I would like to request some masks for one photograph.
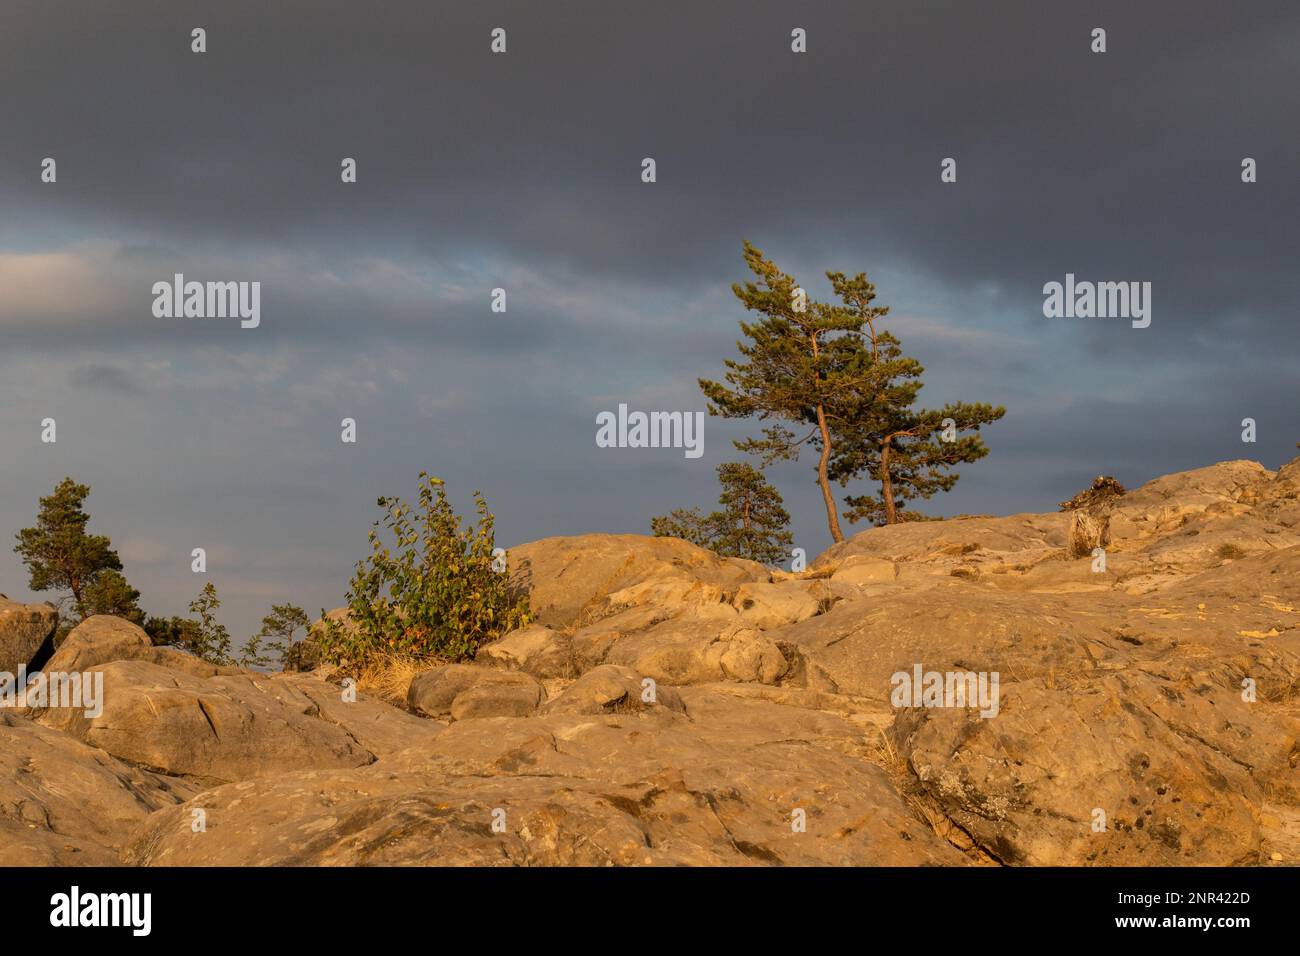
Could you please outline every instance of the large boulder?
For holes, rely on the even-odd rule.
[[[94,666],[90,673],[103,673],[104,687],[102,713],[91,716],[84,709],[55,707],[34,711],[37,721],[136,765],[209,784],[239,780],[267,773],[276,774],[295,769],[363,766],[377,759],[351,733],[297,702],[287,702],[268,692],[259,676],[249,674],[200,678],[142,660],[125,660]]]
[[[502,638],[479,648],[475,658],[476,663],[493,665],[525,672],[539,678],[571,678],[577,674],[571,639],[567,635],[540,624],[534,624],[509,633]]]
[[[851,555],[839,564],[830,577],[834,583],[862,586],[885,584],[892,584],[897,578],[897,569],[895,563],[885,559],[868,555]]]
[[[52,650],[52,640],[58,624],[58,611],[49,604],[22,604],[0,596],[0,673],[16,674],[20,668],[30,666],[43,649]]]
[[[731,603],[738,609],[740,621],[751,627],[764,630],[800,622],[816,615],[820,609],[820,602],[808,589],[805,583],[800,581],[785,581],[781,582],[753,582],[740,585]]]
[[[535,712],[545,696],[542,685],[529,674],[469,664],[448,664],[419,673],[410,683],[407,700],[408,705],[415,713],[430,717],[449,717],[456,720],[478,717],[526,716]]]
[[[609,596],[649,581],[651,589],[666,589],[677,594],[674,603],[729,599],[742,583],[768,579],[769,572],[756,562],[720,557],[711,552],[675,538],[593,534],[580,536],[549,538],[512,548],[509,553],[509,571],[513,584],[528,591],[533,612],[541,623],[554,626],[582,626],[606,612]],[[636,594],[623,594],[623,601],[636,601]]]
[[[212,664],[176,648],[164,646],[154,646],[145,632],[138,626],[121,618],[105,615],[95,615],[87,618],[71,631],[42,668],[48,673],[79,673],[115,661],[137,660],[176,670],[194,677],[210,677],[242,673],[238,668]]]
[[[587,672],[546,705],[546,714],[589,714],[598,715],[644,712],[658,707],[682,714],[685,709],[677,691],[672,687],[658,684],[630,668],[613,665],[601,665]]]
[[[409,748],[422,746],[446,727],[443,723],[418,717],[380,700],[353,693],[344,694],[340,687],[309,674],[286,671],[278,674],[262,675],[247,675],[250,682],[261,691],[304,715],[318,718],[341,729],[382,762],[391,756]]]

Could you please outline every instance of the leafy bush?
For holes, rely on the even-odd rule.
[[[189,607],[190,613],[199,615],[196,626],[190,633],[190,642],[184,649],[205,661],[220,666],[230,665],[236,662],[231,654],[231,639],[226,627],[215,620],[215,612],[221,605],[215,586],[209,581]]]
[[[348,625],[325,620],[318,636],[326,660],[345,666],[360,666],[378,654],[457,660],[472,658],[480,645],[531,620],[527,597],[511,586],[503,564],[494,560],[494,520],[481,494],[475,493],[478,528],[464,527],[447,500],[443,481],[421,471],[417,506],[413,508],[399,498],[380,498],[376,504],[386,512],[369,531],[371,555],[357,564],[347,597],[351,620]],[[385,530],[395,542],[392,551],[385,542]]]

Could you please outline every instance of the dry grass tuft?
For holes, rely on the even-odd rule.
[[[404,655],[383,655],[375,658],[362,669],[357,678],[358,689],[399,706],[405,706],[408,689],[415,676],[422,672],[442,665],[448,662],[434,658],[417,658]]]

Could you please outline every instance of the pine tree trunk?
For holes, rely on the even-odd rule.
[[[897,513],[893,494],[889,455],[891,445],[887,442],[882,446],[881,455],[882,498],[885,507],[886,523],[890,525],[897,523]]]
[[[80,578],[74,574],[69,576],[69,586],[73,596],[73,605],[79,620],[84,621],[86,616],[82,598],[82,586]]]
[[[817,408],[817,420],[822,440],[821,454],[818,465],[818,482],[821,488],[827,512],[829,529],[834,542],[838,543],[844,540],[838,519],[836,504],[830,487],[828,475],[828,463],[831,452],[829,432],[826,423],[823,407],[819,404]]]

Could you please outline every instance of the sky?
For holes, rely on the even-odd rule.
[[[740,246],[749,239],[819,298],[830,298],[825,271],[866,272],[891,312],[885,324],[926,368],[923,404],[960,400],[1006,405],[1007,417],[984,431],[990,455],[965,469],[954,491],[920,507],[931,514],[1045,512],[1104,472],[1132,487],[1161,474],[1246,457],[1274,468],[1296,455],[1300,220],[1300,7],[1293,2],[999,3],[939,2],[398,2],[157,0],[123,5],[3,0],[0,11],[0,536],[33,524],[38,502],[66,474],[90,485],[91,530],[110,536],[148,612],[178,614],[210,579],[237,640],[251,634],[272,603],[339,607],[381,495],[414,496],[421,469],[443,478],[462,512],[481,489],[497,518],[498,544],[589,532],[647,533],[651,516],[679,507],[716,505],[716,465],[742,457],[730,444],[759,426],[708,418],[699,459],[675,449],[597,448],[596,415],[617,409],[704,411],[697,378],[720,378],[746,316],[729,287],[747,277]],[[1082,280],[1151,282],[1152,323],[1043,316],[1043,286],[1070,273]],[[152,287],[178,273],[199,281],[260,281],[261,321],[155,318]],[[770,469],[792,515],[795,544],[813,556],[831,543],[810,457]],[[0,546],[0,593],[33,600],[20,560]],[[192,548],[207,549],[207,574],[191,572]],[[357,182],[340,182],[342,158],[357,160]],[[356,444],[340,441],[342,418],[357,420]],[[507,312],[490,311],[491,289],[507,290]],[[57,182],[41,182],[43,158],[57,160]],[[491,52],[491,30],[506,29],[506,53]],[[792,29],[806,30],[807,53],[791,52]],[[941,161],[956,159],[957,182],[941,182]],[[206,29],[207,52],[191,52],[193,28]],[[1257,182],[1242,183],[1243,158],[1257,161]],[[57,421],[57,442],[40,441],[44,418]],[[1241,441],[1245,417],[1257,421],[1257,442]],[[656,182],[642,182],[643,158],[656,160]],[[1091,51],[1096,27],[1106,29],[1106,53]]]

